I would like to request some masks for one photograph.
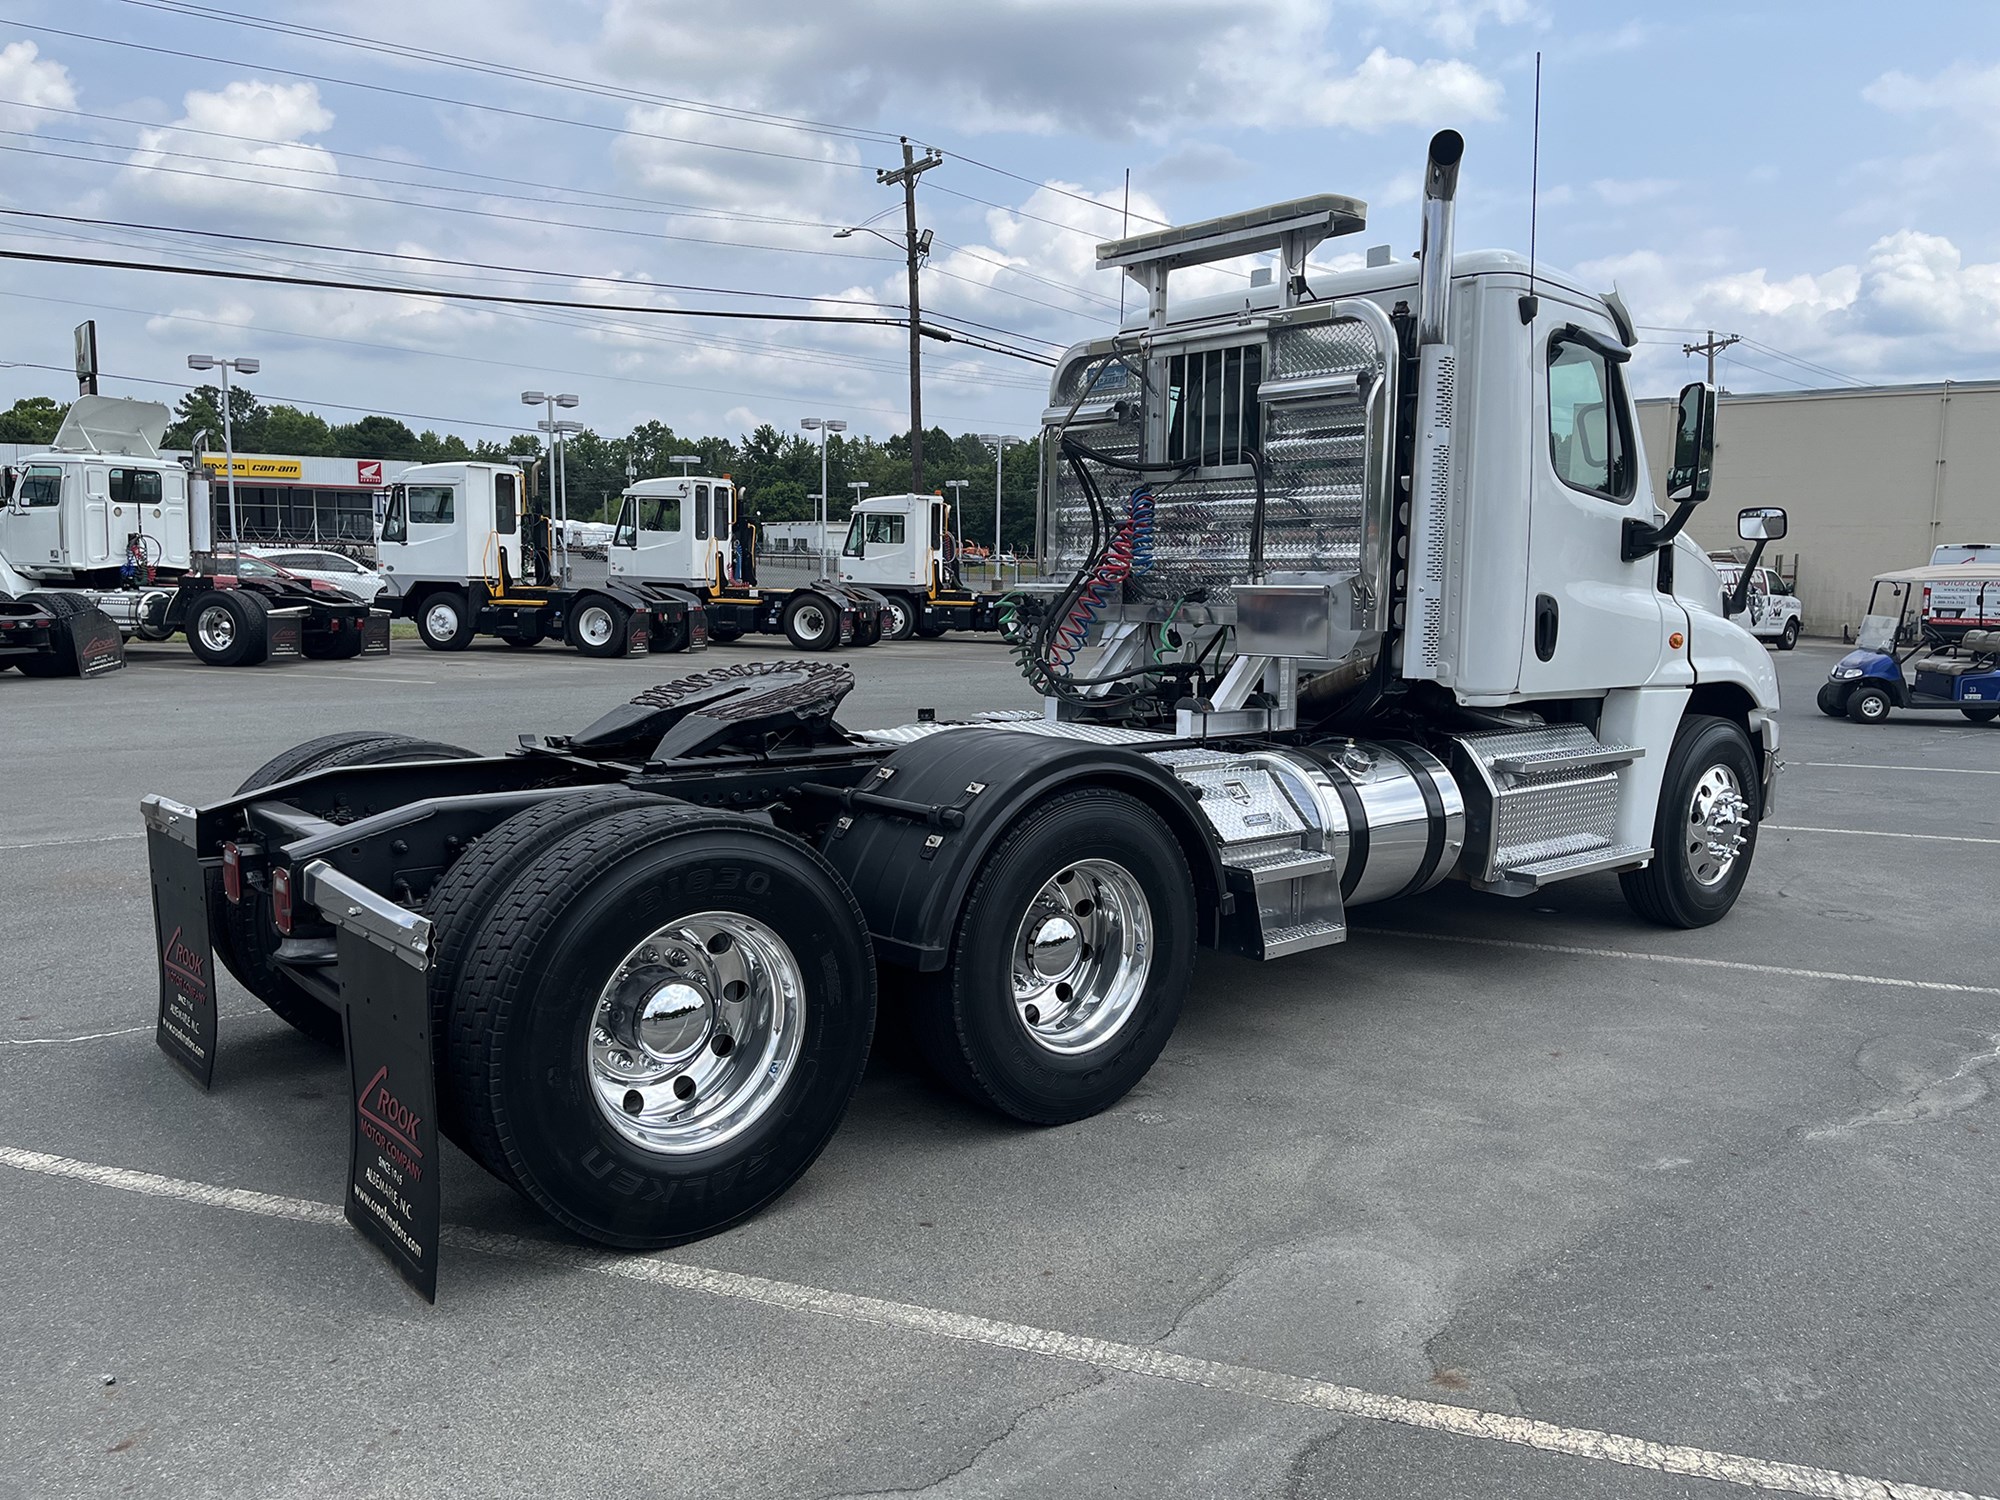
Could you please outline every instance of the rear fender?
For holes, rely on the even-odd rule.
[[[995,729],[967,728],[938,731],[897,751],[862,780],[859,790],[940,810],[935,820],[857,807],[835,821],[821,849],[853,891],[865,915],[880,958],[907,968],[934,972],[947,964],[957,920],[975,877],[995,845],[1031,806],[1061,792],[1097,785],[1136,796],[1160,815],[1183,848],[1193,878],[1201,943],[1215,947],[1230,903],[1220,861],[1193,795],[1170,771],[1129,748]]]

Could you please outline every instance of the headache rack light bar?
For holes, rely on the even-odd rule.
[[[1286,242],[1295,236],[1304,237],[1309,246],[1327,238],[1358,232],[1366,227],[1366,203],[1357,199],[1337,194],[1318,194],[1183,226],[1165,228],[1098,245],[1098,269],[1156,265],[1172,269],[1290,248]]]

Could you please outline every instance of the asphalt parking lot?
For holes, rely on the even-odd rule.
[[[216,1091],[199,1095],[153,1047],[154,970],[138,797],[209,800],[280,748],[336,729],[380,726],[496,749],[524,730],[568,730],[681,665],[486,648],[444,658],[402,643],[388,661],[204,670],[178,645],[134,648],[130,669],[97,682],[0,680],[0,1254],[0,1495],[994,1496],[1620,1497],[2000,1493],[2000,1194],[1991,1088],[2000,1060],[1993,904],[2000,887],[2000,727],[1912,714],[1866,729],[1812,710],[1833,646],[1782,654],[1786,775],[1741,905],[1719,928],[1679,934],[1640,925],[1608,876],[1567,883],[1523,904],[1447,888],[1410,903],[1361,909],[1346,947],[1266,965],[1204,957],[1180,1031],[1146,1082],[1106,1116],[1046,1132],[975,1114],[885,1046],[827,1155],[770,1211],[724,1235],[656,1258],[584,1252],[454,1151],[443,1165],[448,1240],[437,1307],[421,1305],[337,1217],[345,1173],[344,1070],[226,982]],[[1030,701],[997,642],[945,639],[857,652],[848,721],[873,725]],[[729,646],[692,665],[781,652]]]

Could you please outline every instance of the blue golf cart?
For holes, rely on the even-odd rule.
[[[1876,576],[1855,647],[1834,666],[1816,698],[1819,709],[1830,716],[1844,715],[1860,724],[1880,724],[1896,709],[1919,711],[1956,711],[1977,724],[2000,719],[2000,630],[1967,630],[1949,641],[1925,623],[1924,601],[1932,586],[1949,583],[1974,586],[1983,619],[1988,588],[2000,596],[2000,580],[1991,564],[1912,568]]]

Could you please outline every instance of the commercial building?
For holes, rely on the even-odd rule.
[[[1765,555],[1782,557],[1782,572],[1795,576],[1808,632],[1833,636],[1856,621],[1876,572],[1927,563],[1936,544],[2000,540],[2000,381],[1951,382],[1721,396],[1712,497],[1691,520],[1688,532],[1707,550],[1737,549],[1736,512],[1745,506],[1778,505],[1790,512],[1789,536]],[[1662,493],[1673,446],[1673,401],[1639,402],[1642,436],[1656,494]]]

